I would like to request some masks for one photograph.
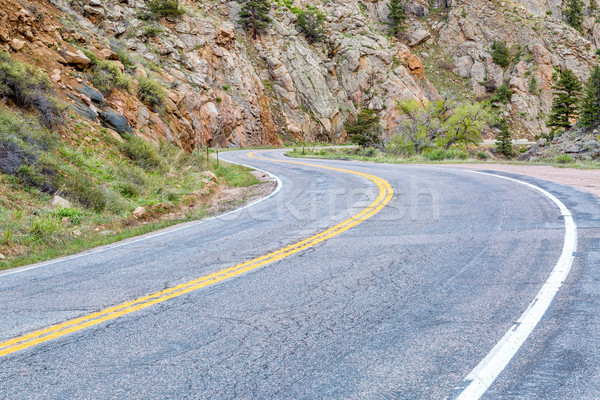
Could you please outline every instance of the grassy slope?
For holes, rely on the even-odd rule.
[[[14,154],[26,154],[30,160],[21,160],[21,166],[13,173],[0,173],[0,252],[7,258],[0,261],[0,270],[61,256],[140,234],[188,220],[202,218],[206,213],[204,205],[217,185],[203,174],[207,169],[218,175],[221,186],[250,186],[259,182],[246,168],[222,163],[218,167],[213,159],[207,161],[204,154],[195,153],[189,154],[167,143],[161,143],[158,147],[133,137],[123,143],[103,129],[79,120],[74,116],[66,121],[68,138],[60,141],[56,134],[41,127],[34,121],[0,108],[0,146],[9,144]],[[67,198],[73,204],[68,207],[51,206],[51,198],[55,193]],[[132,217],[132,211],[141,205],[148,211],[142,219]],[[25,132],[14,132],[14,124],[26,126]]]

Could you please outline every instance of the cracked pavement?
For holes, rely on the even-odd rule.
[[[302,252],[242,275],[124,316],[0,358],[0,394],[5,399],[403,399],[444,399],[509,329],[539,291],[560,255],[565,230],[559,211],[551,201],[528,187],[489,176],[429,167],[318,160],[302,161],[360,171],[388,180],[396,192],[390,204],[373,217],[343,233]],[[277,194],[242,211],[159,236],[16,273],[0,274],[0,341],[171,287],[267,253],[317,233],[361,210],[378,195],[377,186],[363,177],[306,166],[281,164],[247,158],[247,151],[223,153],[220,158],[254,165],[277,175],[284,185]],[[600,202],[596,197],[572,188],[527,177],[509,175],[538,185],[559,197],[572,212],[579,229],[579,246],[572,272],[538,327],[483,398],[490,399],[600,399],[600,270]],[[263,157],[278,159],[281,152],[257,151]]]

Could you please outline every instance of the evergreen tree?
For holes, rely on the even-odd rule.
[[[239,14],[240,22],[244,27],[252,32],[253,39],[256,39],[258,30],[265,29],[272,20],[269,15],[270,7],[270,0],[242,0],[243,5]]]
[[[404,24],[406,19],[406,15],[404,10],[404,6],[401,0],[391,0],[388,4],[389,15],[388,16],[388,24],[390,27],[390,32],[393,36],[398,37],[401,32],[405,30]]]
[[[571,26],[581,32],[583,20],[583,9],[584,5],[582,0],[568,0],[564,12],[565,17],[567,24]]]
[[[492,56],[494,63],[504,68],[508,66],[510,62],[510,58],[508,48],[505,41],[494,41],[492,45]]]
[[[374,110],[368,109],[363,109],[358,113],[356,121],[352,122],[348,120],[345,126],[348,135],[353,143],[363,148],[370,146],[380,147],[381,143],[381,140],[379,135],[381,130],[380,121],[380,117]]]
[[[583,127],[588,128],[594,127],[600,124],[600,66],[595,66],[588,81],[587,82],[584,91],[581,107],[581,113],[580,122]]]
[[[499,130],[499,132],[496,136],[496,142],[495,142],[498,152],[499,152],[509,158],[512,156],[512,143],[511,134],[508,122],[505,118],[499,118],[495,125]]]
[[[579,100],[578,100],[581,89],[581,84],[579,80],[571,70],[566,69],[560,72],[560,77],[557,83],[553,86],[554,96],[551,113],[547,125],[555,129],[563,128],[567,129],[571,127],[571,119],[577,118],[578,112],[577,107]]]
[[[325,39],[325,23],[324,25],[325,15],[317,9],[307,5],[306,8],[297,14],[297,21],[298,25],[304,33],[309,42],[322,41]]]

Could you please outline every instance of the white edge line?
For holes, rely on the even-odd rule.
[[[463,170],[472,173],[492,176],[519,183],[541,192],[557,205],[565,222],[565,234],[562,252],[550,275],[536,296],[514,325],[510,328],[502,338],[474,369],[470,372],[459,387],[455,388],[455,394],[452,398],[458,400],[476,400],[480,398],[504,369],[532,332],[542,318],[570,272],[573,262],[573,255],[577,247],[577,229],[571,213],[565,205],[556,197],[547,191],[535,185],[519,180],[499,175],[477,171]]]
[[[184,226],[174,229],[164,228],[168,230],[159,233],[146,235],[141,238],[131,240],[125,239],[119,243],[115,244],[109,244],[95,250],[90,250],[77,254],[23,267],[19,267],[3,271],[0,271],[0,278],[6,276],[44,267],[54,264],[99,253],[104,251],[126,246],[163,235],[182,230],[216,219],[239,212],[256,204],[266,200],[275,195],[281,188],[283,184],[280,178],[272,173],[253,166],[237,162],[222,159],[223,161],[242,166],[265,173],[277,182],[275,190],[265,197],[256,200],[242,207],[232,210],[228,212],[194,222],[188,223]]]

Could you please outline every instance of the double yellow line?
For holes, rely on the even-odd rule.
[[[0,343],[0,357],[28,348],[101,323],[151,306],[182,295],[242,274],[273,262],[280,260],[340,234],[366,220],[378,212],[392,200],[393,190],[387,181],[372,175],[350,170],[299,162],[278,160],[277,162],[289,163],[321,168],[359,175],[371,180],[379,187],[379,195],[369,206],[350,218],[322,232],[308,238],[265,255],[203,277],[127,302],[96,312],[14,338]],[[274,161],[258,157],[250,153],[250,157],[263,160]]]

